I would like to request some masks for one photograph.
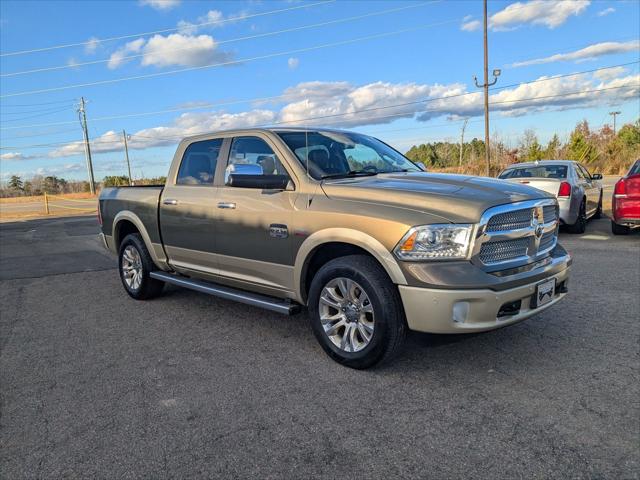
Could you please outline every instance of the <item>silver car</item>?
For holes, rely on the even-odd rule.
[[[576,161],[562,160],[540,160],[542,161],[513,164],[499,174],[498,178],[515,183],[525,184],[555,195],[559,202],[561,223],[572,233],[583,233],[586,227],[586,223],[589,218],[600,218],[602,211],[603,188],[601,183],[602,175],[598,174],[591,175],[585,166]]]

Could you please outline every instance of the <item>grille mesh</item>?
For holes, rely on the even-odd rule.
[[[486,243],[482,245],[479,255],[481,261],[486,264],[507,260],[527,255],[527,251],[529,244],[529,237]]]
[[[554,205],[543,206],[543,213],[544,223],[548,223],[557,220],[557,213],[556,206]]]
[[[556,234],[555,229],[554,231],[548,232],[543,235],[540,241],[539,250],[539,251],[543,251],[546,250],[552,246],[555,240]]]
[[[487,225],[487,231],[491,232],[517,229],[524,228],[531,226],[532,212],[531,208],[516,210],[498,214],[493,216],[489,221]]]

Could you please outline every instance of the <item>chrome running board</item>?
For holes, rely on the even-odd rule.
[[[204,281],[181,276],[160,271],[154,271],[150,273],[150,277],[164,282],[221,298],[262,308],[287,315],[297,314],[300,309],[300,305],[289,300],[285,300],[245,291]]]

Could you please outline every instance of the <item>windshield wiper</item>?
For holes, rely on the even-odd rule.
[[[376,172],[364,170],[351,170],[353,171],[324,175],[320,179],[344,178],[360,176],[375,176],[380,172]]]

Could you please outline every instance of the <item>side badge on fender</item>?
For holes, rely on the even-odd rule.
[[[284,239],[288,237],[288,229],[287,225],[279,224],[271,224],[269,230],[269,234],[270,236],[275,238]]]

